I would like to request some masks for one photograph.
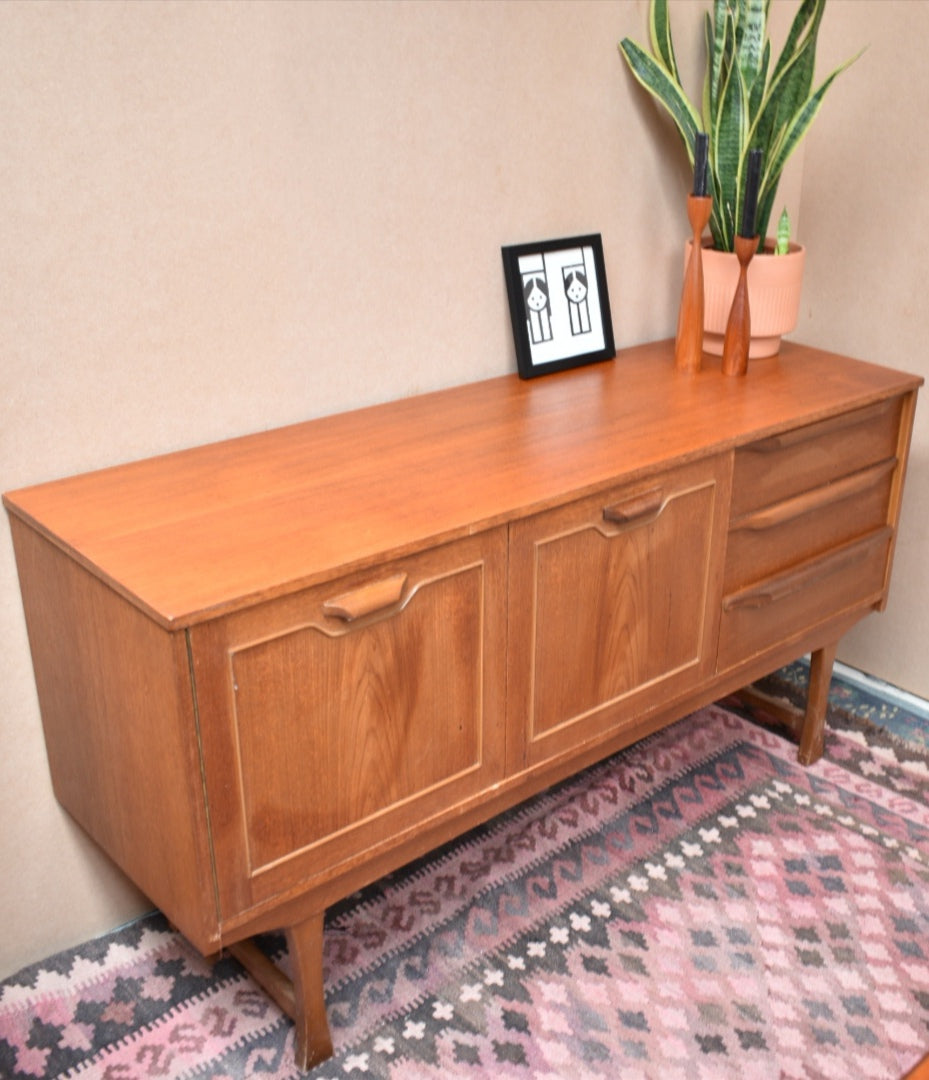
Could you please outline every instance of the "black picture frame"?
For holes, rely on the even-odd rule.
[[[605,270],[601,234],[590,234],[576,237],[505,246],[502,255],[519,375],[524,379],[614,358],[616,354]]]

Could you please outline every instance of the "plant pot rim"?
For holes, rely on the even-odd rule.
[[[702,238],[702,247],[705,252],[712,252],[722,255],[734,255],[734,252],[715,248],[712,236],[710,236]],[[762,251],[756,253],[757,256],[766,255],[775,255],[774,249],[776,244],[776,239],[772,237],[768,237],[765,241]],[[806,249],[804,245],[790,240],[786,256],[804,253]],[[783,258],[783,255],[778,257]]]

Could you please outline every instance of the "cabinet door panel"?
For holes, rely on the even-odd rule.
[[[510,651],[510,729],[517,737],[507,768],[535,763],[632,720],[658,698],[695,683],[712,662],[716,631],[728,480],[727,460],[714,459],[657,476],[632,488],[604,493],[514,525],[511,530]]]
[[[239,910],[295,882],[318,875],[348,856],[394,837],[413,822],[448,809],[502,776],[503,755],[505,534],[501,530],[325,585],[192,631],[198,698],[201,702],[205,769],[224,907]]]

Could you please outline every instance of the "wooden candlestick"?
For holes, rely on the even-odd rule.
[[[758,246],[759,236],[747,237],[739,235],[735,239],[735,252],[740,266],[739,277],[734,296],[724,337],[722,361],[722,373],[728,375],[744,375],[747,370],[751,323],[747,277],[748,266]]]
[[[693,235],[692,245],[685,272],[680,306],[675,349],[675,366],[677,370],[690,373],[699,372],[701,368],[704,324],[704,293],[702,255],[702,234],[709,220],[712,208],[712,197],[688,194],[687,212]]]

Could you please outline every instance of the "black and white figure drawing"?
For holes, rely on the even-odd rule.
[[[502,250],[519,374],[524,378],[612,358],[615,353],[603,258],[601,236],[595,235],[506,247]]]
[[[535,345],[551,340],[552,336],[548,281],[540,258],[538,269],[524,269],[522,274],[524,302],[528,321],[530,341]]]
[[[576,335],[590,332],[590,320],[587,299],[588,291],[585,264],[563,267],[564,285],[565,291],[569,304],[569,312],[572,334]]]

